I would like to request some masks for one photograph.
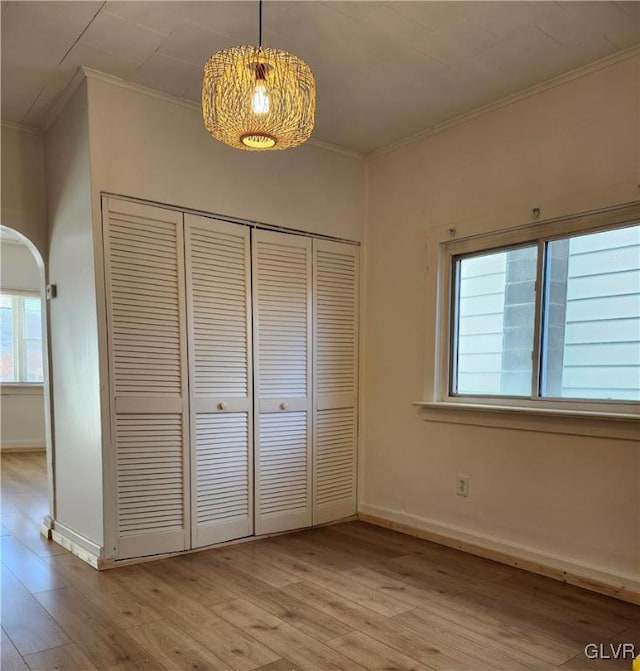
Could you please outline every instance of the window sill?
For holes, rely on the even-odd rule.
[[[417,401],[413,404],[419,407],[424,420],[431,422],[460,424],[548,433],[554,433],[625,440],[639,441],[640,415],[628,413],[607,413],[567,409],[535,408],[524,406],[509,406],[454,402]]]

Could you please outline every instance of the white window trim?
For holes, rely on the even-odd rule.
[[[23,333],[24,319],[24,302],[21,302],[21,311],[15,312],[17,319],[14,316],[13,341],[14,363],[14,369],[17,373],[17,379],[10,381],[4,381],[0,383],[4,387],[13,389],[17,391],[20,387],[25,390],[32,389],[38,389],[43,387],[44,382],[29,382],[25,380],[26,376],[26,370]],[[41,296],[39,292],[17,289],[2,288],[0,292],[3,296],[14,298],[35,298],[41,300]]]
[[[485,396],[455,395],[450,394],[451,382],[453,278],[454,257],[493,249],[550,240],[576,234],[593,232],[640,222],[640,200],[618,207],[545,221],[496,232],[486,233],[440,242],[438,253],[437,327],[435,347],[436,353],[433,396],[416,402],[433,417],[434,413],[438,416],[437,421],[460,421],[464,423],[479,423],[471,421],[461,421],[461,412],[474,411],[474,415],[490,412],[495,419],[500,415],[513,416],[518,412],[536,420],[546,417],[622,422],[637,421],[640,417],[640,401],[614,401],[575,399],[557,399],[532,397]],[[538,345],[540,320],[536,318],[533,378],[537,378],[540,368]],[[536,292],[536,310],[539,315],[541,295],[540,287],[542,255],[538,254],[538,268]],[[628,427],[622,430],[626,436]]]

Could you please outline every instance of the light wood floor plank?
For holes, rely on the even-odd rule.
[[[202,576],[215,582],[234,594],[237,598],[274,589],[271,585],[247,573],[228,566],[226,562],[217,560],[217,551],[192,554],[181,558],[189,567]]]
[[[499,583],[477,582],[469,584],[469,591],[495,598],[506,604],[517,606],[526,603],[527,610],[537,614],[571,624],[584,631],[587,636],[595,637],[600,636],[608,637],[616,634],[624,628],[624,623],[612,620],[609,613],[603,614],[592,608],[583,608],[560,598],[550,599],[543,592],[533,589],[524,590],[516,584],[512,584],[508,578]]]
[[[338,637],[351,631],[350,627],[329,616],[305,602],[298,599],[282,590],[274,590],[272,591],[253,595],[247,598],[254,604],[285,622],[323,642]]]
[[[438,568],[456,568],[459,574],[490,581],[501,580],[519,571],[518,569],[475,556],[463,552],[391,530],[361,522],[336,525],[330,528],[335,532],[342,534],[352,539],[352,546],[360,538],[394,549],[398,556],[415,555],[424,559],[428,559],[431,565]]]
[[[494,609],[472,602],[465,601],[466,593],[453,595],[433,596],[419,606],[421,610],[431,614],[439,621],[450,621],[456,626],[476,633],[489,640],[500,641],[522,654],[537,657],[553,664],[561,664],[575,655],[580,647],[570,640],[554,633],[547,628],[541,627],[530,621],[516,618],[505,614],[498,608]]]
[[[513,671],[552,671],[556,665],[541,658],[537,655],[525,655],[521,651],[498,639],[493,639],[461,626],[449,620],[437,617],[418,609],[394,618],[396,622],[413,630],[419,634],[424,631],[428,631],[429,635],[463,652],[471,650],[479,665],[494,665],[498,668]]]
[[[2,562],[31,593],[49,590],[64,586],[66,582],[49,564],[41,560],[35,553],[20,542],[14,535],[0,538],[0,542]]]
[[[276,654],[273,650],[247,635],[240,629],[231,625],[212,610],[191,598],[180,589],[180,585],[174,586],[170,582],[159,580],[148,571],[141,571],[131,581],[129,588],[135,596],[161,614],[167,621],[187,634],[237,671],[249,671],[279,659],[282,655]]]
[[[612,626],[624,628],[634,627],[640,632],[640,609],[632,604],[614,600],[600,594],[595,593],[542,576],[521,571],[505,580],[505,585],[518,587],[525,591],[532,591],[550,600],[558,601],[565,607],[596,618],[606,618]]]
[[[328,644],[333,648],[362,666],[371,671],[387,671],[391,668],[395,671],[428,671],[428,668],[395,649],[385,645],[361,632],[354,632],[333,640]]]
[[[286,658],[283,658],[272,663],[261,667],[254,671],[302,671],[301,668]]]
[[[215,611],[226,620],[255,638],[290,660],[303,671],[362,671],[362,667],[308,635],[261,609],[247,600],[238,599],[215,607]]]
[[[0,668],[3,671],[28,671],[27,665],[3,628],[1,631],[0,646]]]
[[[295,581],[295,577],[288,572],[266,563],[260,560],[259,556],[254,554],[250,545],[254,545],[254,543],[248,544],[244,543],[239,545],[224,547],[217,550],[215,554],[216,560],[257,579],[275,588],[283,587]]]
[[[31,593],[3,565],[1,578],[2,594],[2,626],[13,642],[18,651],[23,655],[62,645],[71,641],[59,625],[46,611]]]
[[[365,606],[380,614],[388,616],[395,615],[410,609],[411,605],[397,598],[392,594],[377,591],[369,585],[358,582],[344,572],[323,568],[300,559],[296,554],[288,554],[280,544],[277,549],[267,546],[263,547],[264,556],[288,571],[299,580],[305,580],[343,595],[350,600]]]
[[[225,671],[399,671],[425,669],[440,671],[629,671],[629,660],[588,660],[583,653],[586,643],[634,643],[640,652],[640,608],[429,542],[361,522],[339,524],[99,573],[59,546],[38,536],[38,529],[47,508],[45,455],[0,455],[3,563],[2,606],[3,629],[2,670],[122,671],[204,670]]]
[[[129,632],[133,638],[160,662],[167,671],[191,671],[195,669],[213,671],[232,671],[232,667],[220,659],[190,636],[178,628],[166,621],[161,621],[131,629]]]
[[[204,570],[200,572],[196,571],[190,561],[182,561],[178,558],[149,563],[143,567],[144,571],[154,578],[159,584],[176,582],[180,582],[182,594],[205,606],[213,605],[236,598],[239,595],[231,591],[224,586],[224,581],[216,579]]]
[[[354,629],[358,630],[433,669],[444,671],[478,671],[476,662],[470,651],[462,652],[427,631],[418,634],[413,630],[347,599],[309,583],[298,583],[284,590],[302,600],[306,600],[317,608]]]
[[[264,543],[264,547],[274,550],[282,550],[309,564],[330,570],[339,571],[357,567],[361,563],[353,554],[347,555],[332,548],[323,548],[312,542],[308,542],[305,538],[306,531],[269,539]]]
[[[89,602],[74,588],[69,586],[60,589],[39,593],[35,596],[43,606],[60,624],[73,640],[83,651],[99,671],[115,670],[120,671],[162,671],[162,666],[113,620],[107,616],[95,605]]]
[[[25,656],[25,660],[28,664],[30,671],[97,671],[96,667],[79,647],[75,643],[55,648],[51,648],[41,652],[32,654]]]

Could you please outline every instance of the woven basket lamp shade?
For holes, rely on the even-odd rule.
[[[315,104],[315,80],[310,67],[303,61],[291,53],[267,47],[251,46],[237,46],[217,52],[207,60],[204,67],[202,94],[202,108],[204,125],[214,138],[232,147],[248,150],[282,150],[300,145],[310,137],[314,126]]]

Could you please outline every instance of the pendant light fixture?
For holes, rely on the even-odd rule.
[[[310,137],[314,126],[315,104],[315,80],[310,67],[302,60],[289,52],[262,46],[262,0],[259,0],[259,46],[236,46],[217,52],[208,59],[204,66],[202,93],[202,109],[204,125],[214,138],[232,147],[248,150],[279,150],[298,146]]]

